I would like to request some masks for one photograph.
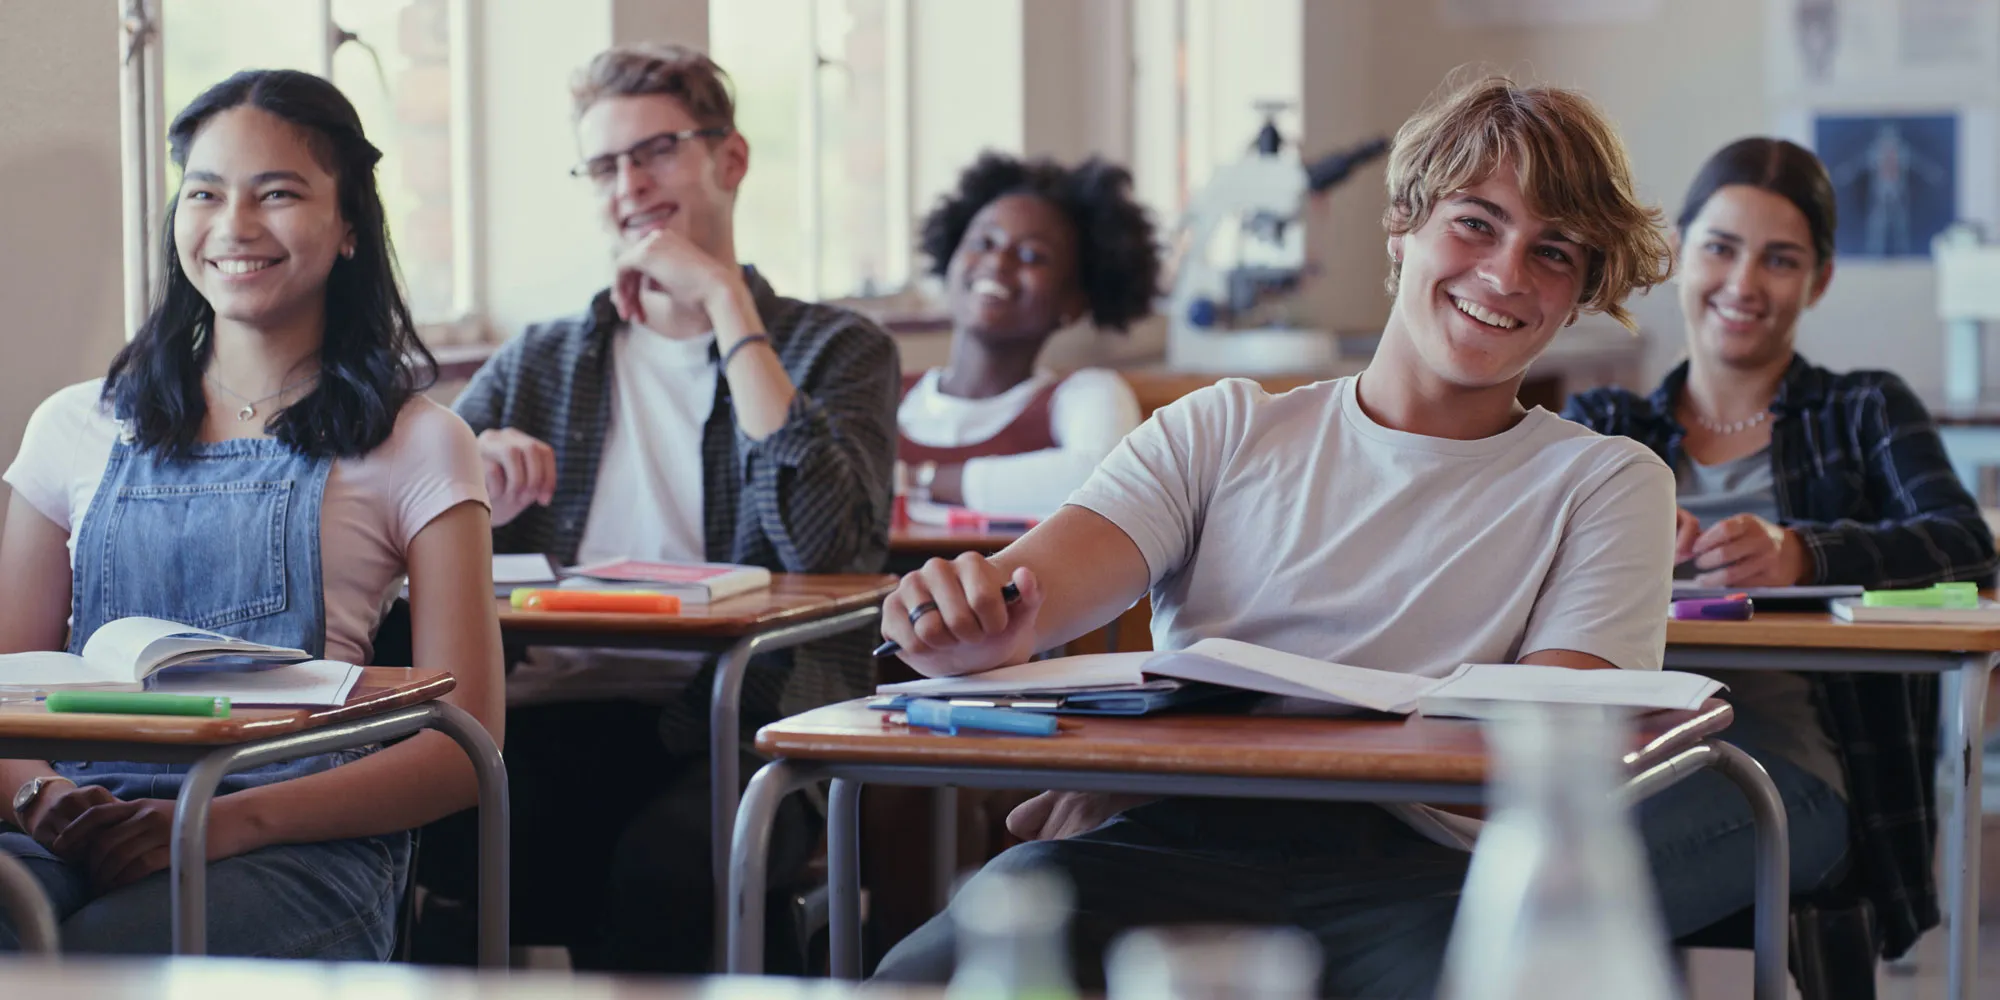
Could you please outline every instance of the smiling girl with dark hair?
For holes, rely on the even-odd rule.
[[[1049,516],[1141,418],[1136,396],[1116,372],[1091,367],[1063,376],[1036,367],[1051,336],[1088,315],[1097,326],[1121,330],[1150,312],[1160,270],[1152,223],[1131,195],[1131,177],[1125,169],[1093,158],[1073,167],[988,152],[963,172],[956,189],[942,198],[922,226],[922,248],[943,281],[954,327],[948,364],[913,377],[898,412],[900,481],[914,498],[969,506],[984,512]]]
[[[1732,588],[1816,584],[1917,587],[1948,580],[1990,581],[1996,564],[1993,541],[1975,503],[1953,472],[1929,415],[1902,379],[1887,371],[1833,372],[1810,363],[1797,351],[1800,317],[1823,297],[1833,279],[1836,202],[1828,173],[1811,151],[1782,139],[1755,137],[1734,141],[1710,157],[1691,185],[1677,219],[1678,285],[1688,356],[1649,396],[1606,387],[1573,398],[1564,415],[1604,433],[1628,436],[1647,446],[1674,469],[1677,484],[1676,555],[1682,574],[1705,586]],[[1934,679],[1818,672],[1709,671],[1728,684],[1735,720],[1727,737],[1769,769],[1788,807],[1794,892],[1808,892],[1834,870],[1853,838],[1855,886],[1875,904],[1888,955],[1898,954],[1937,916],[1930,858],[1935,802],[1928,801],[1929,739],[1910,725],[1936,716]],[[1747,854],[1750,831],[1745,826],[1713,843]],[[1642,819],[1661,806],[1640,804]]]
[[[500,646],[490,585],[490,529],[482,469],[471,432],[455,415],[418,395],[430,367],[398,288],[373,171],[380,154],[366,139],[352,105],[327,81],[299,72],[250,70],[210,88],[174,119],[168,138],[184,179],[169,214],[160,300],[104,380],[65,388],[40,405],[4,478],[16,491],[0,541],[0,651],[76,649],[101,625],[123,616],[153,616],[352,663],[370,662],[375,631],[407,575],[416,663],[453,672],[458,686],[447,697],[500,735]],[[412,828],[474,803],[472,769],[444,734],[427,732],[385,749],[324,754],[234,773],[223,780],[208,832],[211,949],[220,954],[382,959],[390,952]],[[56,905],[68,951],[166,952],[169,948],[169,832],[183,765],[0,760],[0,850],[22,858]],[[0,949],[13,944],[13,931],[0,921]]]

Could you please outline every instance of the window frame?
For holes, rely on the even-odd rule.
[[[164,238],[168,166],[165,137],[170,111],[164,107],[164,36],[160,0],[122,0],[120,24],[121,179],[123,192],[124,302],[128,340],[144,322],[164,276],[159,271],[158,248]],[[428,345],[483,343],[492,338],[484,318],[486,301],[482,242],[484,200],[480,92],[478,4],[472,0],[447,0],[451,65],[451,120],[453,245],[452,306],[450,316],[419,321],[418,333]],[[321,24],[326,43],[314,72],[330,80],[335,51],[347,41],[333,16],[333,0],[312,0],[311,7]]]
[[[820,0],[800,0],[812,46],[796,69],[799,75],[802,113],[797,126],[801,149],[811,151],[799,168],[800,225],[797,232],[804,274],[796,293],[806,300],[859,304],[896,299],[917,282],[912,121],[911,0],[883,0],[885,72],[884,128],[885,258],[889,267],[876,294],[861,296],[855,288],[833,293],[823,285],[822,268],[827,233],[824,159],[819,153],[821,124],[826,106],[822,74],[841,71],[840,63],[819,48]]]

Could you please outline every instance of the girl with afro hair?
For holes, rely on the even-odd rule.
[[[1061,375],[1036,365],[1044,346],[1055,333],[1088,316],[1097,327],[1121,330],[1149,313],[1161,272],[1153,224],[1132,197],[1129,171],[1094,158],[1070,168],[1049,160],[1022,160],[989,151],[962,173],[955,190],[943,196],[922,225],[921,245],[943,285],[954,328],[947,365],[909,377],[899,412],[898,484],[911,500],[968,507],[985,513],[1040,517],[1052,514],[1141,419],[1136,397],[1117,372],[1093,367]]]

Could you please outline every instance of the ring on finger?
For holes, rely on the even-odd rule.
[[[935,601],[926,601],[919,604],[909,612],[909,623],[913,626],[925,615],[939,608]]]

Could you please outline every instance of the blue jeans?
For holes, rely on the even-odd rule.
[[[216,955],[334,960],[386,960],[394,948],[401,889],[409,863],[409,836],[397,835],[264,848],[208,864],[209,952]],[[167,954],[172,951],[170,873],[163,870],[106,895],[95,895],[83,870],[58,859],[23,833],[0,833],[0,852],[17,856],[38,880],[54,906],[64,952],[96,954]],[[18,941],[7,914],[0,912],[0,951],[18,950]]]
[[[1103,990],[1103,957],[1113,937],[1130,927],[1182,923],[1286,924],[1304,928],[1318,938],[1323,954],[1322,993],[1349,998],[1424,998],[1434,992],[1470,855],[1435,844],[1375,805],[1170,798],[1127,811],[1096,830],[1067,840],[1031,842],[1008,850],[986,866],[985,873],[1055,867],[1074,884],[1076,907],[1069,930],[1073,967],[1084,990]],[[1645,802],[1637,813],[1668,928],[1674,936],[1692,933],[1751,905],[1754,835],[1749,805],[1737,788],[1718,773],[1704,770]],[[1781,759],[1743,746],[1767,767],[1786,804],[1790,821],[1791,887],[1796,894],[1816,887],[1840,864],[1849,843],[1845,804],[1827,784]],[[956,951],[950,912],[929,921],[885,955],[875,976],[883,981],[942,982],[950,976]]]

